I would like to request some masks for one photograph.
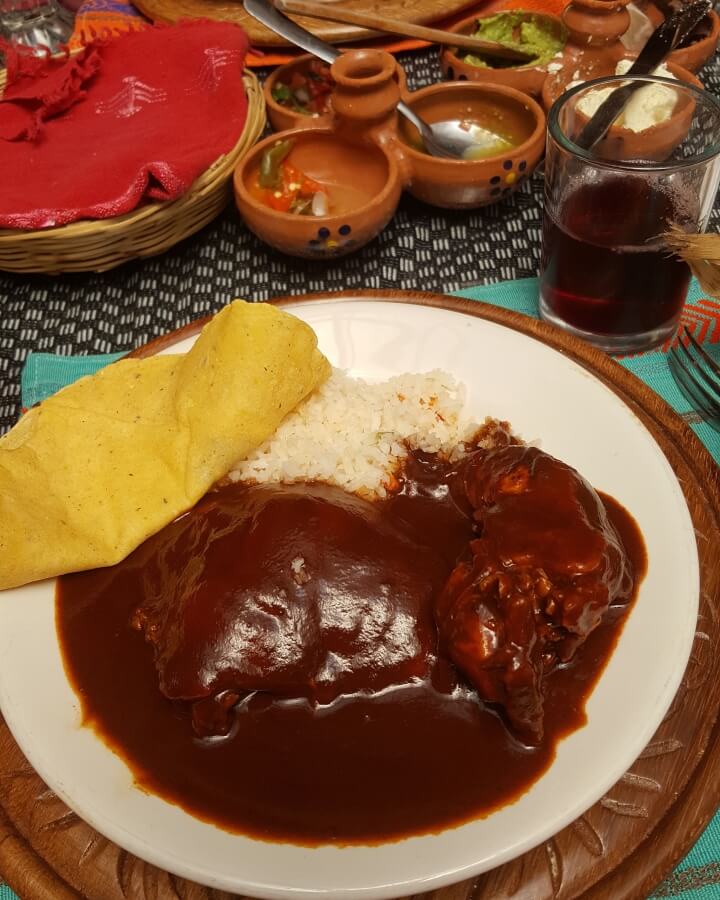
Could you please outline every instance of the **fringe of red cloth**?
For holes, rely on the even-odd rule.
[[[31,55],[19,48],[2,46],[7,62],[7,81],[0,105],[0,139],[36,141],[42,132],[44,122],[63,113],[86,96],[85,87],[100,69],[101,59],[96,47],[90,45],[72,58],[66,53],[64,58],[51,57],[48,53],[40,56]]]

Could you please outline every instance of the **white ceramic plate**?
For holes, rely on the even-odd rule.
[[[53,583],[47,582],[0,594],[0,708],[19,745],[42,778],[74,810],[101,833],[134,854],[176,874],[212,886],[264,898],[390,898],[414,893],[471,877],[527,851],[568,824],[600,798],[636,759],[658,726],[677,689],[689,655],[697,614],[699,575],[693,528],[681,489],[663,453],[631,410],[592,374],[539,341],[485,320],[437,308],[372,301],[334,302],[294,305],[291,311],[315,327],[320,346],[334,364],[373,380],[405,371],[447,370],[467,384],[470,413],[506,418],[525,439],[540,440],[542,448],[576,467],[595,487],[614,496],[633,513],[644,535],[648,551],[648,572],[614,654],[587,704],[588,724],[564,740],[550,769],[523,797],[490,816],[443,832],[373,847],[310,849],[256,841],[226,833],[135,787],[129,770],[90,730],[80,727],[78,702],[65,677],[55,633]],[[186,351],[191,339],[171,349]]]

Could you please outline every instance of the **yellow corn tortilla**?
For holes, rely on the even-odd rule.
[[[144,540],[194,505],[215,482],[275,431],[282,419],[329,375],[330,365],[317,348],[316,334],[302,321],[269,305],[236,301],[215,316],[186,355],[158,356],[142,360],[122,360],[67,387],[26,414],[0,442],[0,590],[68,572],[111,565],[123,559]]]

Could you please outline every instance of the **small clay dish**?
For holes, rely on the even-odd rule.
[[[720,18],[714,10],[707,14],[691,33],[688,45],[672,52],[668,57],[669,61],[673,62],[691,72],[697,72],[706,64],[716,51],[720,37]]]
[[[584,81],[611,76],[615,74],[615,63],[593,58],[587,65],[577,61],[568,63],[563,70],[554,75],[548,76],[543,87],[541,95],[542,105],[547,113],[553,104],[565,91],[572,81]],[[673,62],[671,55],[666,63],[668,70],[680,81],[702,88],[702,83],[688,70]]]
[[[399,136],[404,145],[410,177],[407,190],[417,198],[438,207],[462,209],[486,206],[503,199],[512,192],[529,176],[542,156],[545,140],[545,116],[541,107],[532,98],[516,89],[501,85],[452,83],[430,86],[409,95],[409,105],[431,124],[444,121],[467,121],[508,137],[514,145],[499,154],[475,160],[453,160],[431,156],[418,149],[419,137],[416,130],[402,119],[399,124]]]
[[[306,114],[295,111],[273,99],[273,89],[279,84],[288,84],[294,73],[298,72],[304,75],[308,70],[312,62],[318,60],[313,54],[306,54],[296,58],[291,62],[277,68],[266,79],[263,90],[266,104],[266,109],[269,120],[274,130],[279,131],[300,128],[315,128],[328,126],[332,120],[332,111],[324,114]],[[407,89],[405,72],[403,68],[396,63],[396,70],[395,79],[400,88],[401,95],[405,96]]]
[[[593,148],[593,155],[608,160],[624,161],[639,160],[662,162],[668,159],[685,138],[690,130],[696,107],[696,103],[691,91],[682,91],[671,115],[665,120],[640,131],[636,131],[620,126],[615,125],[610,128],[605,138]],[[670,63],[668,67],[676,76],[680,84],[685,83],[697,90],[702,91],[702,84],[694,75]],[[562,129],[569,133],[579,134],[589,120],[588,116],[577,108],[567,113],[573,116],[572,127]],[[617,76],[618,84],[622,83],[623,76]],[[599,84],[601,90],[609,85]]]
[[[262,240],[281,252],[293,256],[318,259],[340,256],[358,249],[371,240],[382,230],[395,213],[402,189],[398,165],[394,157],[375,145],[361,145],[344,140],[327,128],[314,128],[274,134],[261,142],[240,162],[234,173],[234,188],[237,207],[249,228]],[[286,160],[306,176],[326,185],[329,202],[329,214],[324,216],[304,215],[272,209],[258,198],[255,187],[263,154],[283,139],[294,142]]]
[[[539,96],[548,73],[548,62],[541,65],[514,65],[498,67],[479,67],[464,61],[465,52],[449,47],[441,50],[440,61],[444,75],[450,80],[468,81],[507,86],[534,96]],[[540,21],[563,41],[567,42],[567,30],[560,17],[527,11],[524,15],[526,21],[531,20]],[[481,17],[473,15],[450,27],[449,31],[464,34],[473,34],[477,29],[477,22],[491,16]]]

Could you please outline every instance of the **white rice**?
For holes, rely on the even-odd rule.
[[[232,481],[270,482],[321,481],[334,484],[354,493],[384,497],[394,482],[393,476],[411,448],[453,455],[463,442],[471,441],[480,426],[464,414],[465,387],[446,372],[436,370],[421,374],[403,374],[383,382],[373,383],[351,377],[336,368],[327,381],[283,421],[271,438],[258,448],[229,475]]]

